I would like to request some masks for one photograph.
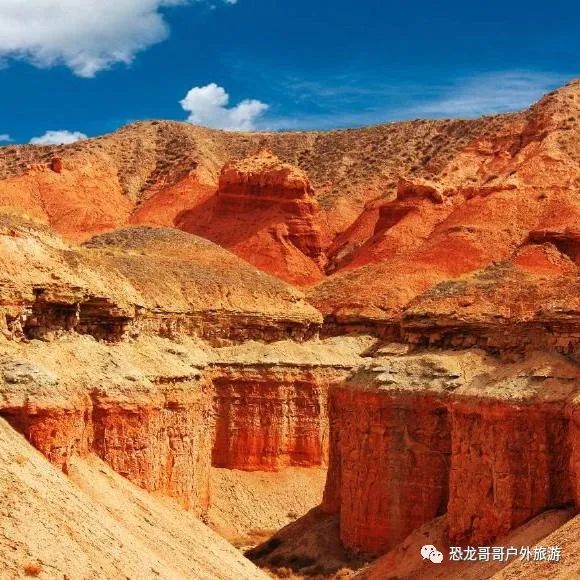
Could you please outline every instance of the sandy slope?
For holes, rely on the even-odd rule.
[[[525,568],[526,576],[510,575],[501,570],[506,564],[500,561],[455,562],[448,559],[449,551],[449,542],[445,539],[446,517],[441,517],[428,523],[414,531],[398,546],[359,573],[356,577],[365,580],[405,579],[410,580],[480,580],[484,578],[505,578],[513,579],[522,577],[535,579],[557,577],[537,575],[539,562],[531,561]],[[555,530],[561,530],[567,527],[560,528],[570,516],[570,510],[552,510],[543,513],[501,538],[496,539],[492,545],[507,547],[511,546],[522,547],[532,546],[536,543],[543,546],[558,545],[557,541],[551,541],[548,535]],[[423,560],[420,554],[420,548],[426,544],[433,544],[444,553],[445,557],[443,564],[435,565],[428,560]],[[563,571],[560,564],[550,563],[552,573]],[[518,569],[519,565],[515,562],[507,569]],[[561,575],[557,578],[572,578],[573,576]]]
[[[513,563],[497,574],[493,576],[493,580],[518,580],[522,579],[545,580],[566,580],[580,577],[580,565],[578,558],[580,551],[580,515],[576,517],[540,541],[537,545],[545,547],[550,546],[560,547],[562,556],[560,562],[538,561],[522,562],[518,561]]]
[[[225,541],[192,516],[164,500],[157,499],[129,483],[96,458],[75,461],[70,474],[79,487],[57,470],[4,421],[0,420],[0,567],[0,579],[25,578],[27,573],[46,579],[66,578],[72,580],[134,578],[145,579],[258,579],[266,576]]]
[[[326,468],[309,468],[291,467],[279,472],[251,472],[229,469],[211,468],[211,492],[212,502],[208,515],[208,523],[218,532],[239,547],[250,547],[270,536],[274,532],[303,515],[321,502],[326,476]]]

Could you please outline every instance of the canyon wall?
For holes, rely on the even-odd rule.
[[[570,419],[577,411],[573,400],[578,391],[580,372],[577,366],[559,355],[538,355],[508,364],[477,350],[429,353],[380,358],[357,372],[342,386],[330,390],[330,465],[323,506],[326,512],[340,514],[341,540],[351,550],[376,554],[384,553],[404,539],[412,530],[446,512],[449,539],[455,545],[485,545],[547,509],[579,504],[574,487],[577,483],[578,453],[577,427]]]
[[[0,413],[55,465],[67,473],[74,458],[95,453],[120,474],[144,489],[175,498],[186,508],[202,516],[210,505],[210,470],[212,465],[247,470],[281,470],[288,466],[326,466],[328,445],[327,392],[330,384],[344,378],[358,359],[356,348],[346,350],[314,340],[320,325],[320,315],[306,303],[300,292],[260,272],[214,244],[174,230],[135,228],[95,237],[83,247],[71,246],[40,225],[13,217],[6,218],[0,237],[2,272],[0,276]],[[312,343],[322,345],[320,357]],[[290,346],[279,349],[282,337]]]
[[[435,397],[402,394],[391,396],[369,392],[354,393],[344,388],[333,389],[330,405],[331,435],[332,439],[329,472],[323,505],[326,512],[339,511],[341,520],[341,539],[348,548],[374,553],[384,552],[425,522],[443,513],[446,509],[448,489],[448,467],[451,444],[447,413],[444,404]]]
[[[93,454],[139,487],[174,498],[195,514],[205,517],[211,504],[211,469],[281,472],[288,469],[329,469],[322,507],[296,527],[326,515],[339,524],[343,548],[373,555],[388,551],[426,523],[444,514],[446,539],[457,544],[486,544],[550,508],[580,507],[580,434],[578,349],[580,342],[579,234],[580,149],[578,145],[580,85],[575,81],[521,113],[468,121],[418,121],[345,131],[253,134],[220,132],[174,123],[139,123],[108,136],[63,147],[6,147],[0,158],[0,413],[59,469],[70,474]]]
[[[326,465],[328,456],[328,426],[327,401],[329,385],[344,378],[347,373],[328,369],[275,368],[269,365],[250,365],[240,368],[224,367],[213,369],[214,396],[216,403],[216,431],[212,458],[213,466],[249,470],[278,470],[288,466],[300,466],[305,467]]]
[[[204,515],[210,506],[210,470],[214,467],[252,471],[281,471],[288,467],[326,467],[328,452],[327,398],[329,387],[342,381],[361,360],[359,355],[374,341],[362,338],[321,341],[231,344],[220,349],[185,334],[171,334],[171,338],[146,332],[113,339],[55,326],[40,339],[23,337],[3,338],[0,359],[0,413],[57,467],[68,473],[74,458],[97,454],[117,472],[144,489],[172,497],[192,512]]]

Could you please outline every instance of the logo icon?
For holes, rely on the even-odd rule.
[[[431,545],[424,545],[421,549],[421,556],[425,559],[429,559],[433,563],[438,564],[443,561],[443,554],[437,550],[435,546]]]

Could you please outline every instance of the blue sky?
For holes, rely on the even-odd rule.
[[[531,2],[487,0],[483,2],[357,0],[9,0],[0,0],[0,139],[5,143],[64,141],[106,133],[134,120],[155,118],[185,120],[216,127],[238,129],[287,129],[348,127],[416,117],[469,117],[524,108],[545,92],[580,75],[580,5],[572,1]]]

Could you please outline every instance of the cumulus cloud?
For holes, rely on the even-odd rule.
[[[0,0],[0,60],[14,58],[28,61],[41,68],[64,64],[81,77],[93,77],[97,72],[109,68],[116,63],[130,64],[137,53],[168,37],[169,30],[162,13],[163,8],[200,2],[205,0],[82,0]],[[228,0],[223,0],[229,4],[235,3]]]
[[[205,86],[192,88],[180,103],[183,109],[189,113],[187,121],[191,123],[221,129],[244,131],[255,129],[257,121],[268,108],[267,104],[255,99],[247,99],[232,107],[228,107],[229,101],[229,96],[225,89],[214,83]]]
[[[81,132],[76,131],[58,130],[48,130],[41,136],[32,138],[30,141],[31,144],[40,145],[51,145],[70,144],[83,139],[87,139],[87,135]]]
[[[0,134],[0,142],[11,142],[12,140],[9,134]]]

